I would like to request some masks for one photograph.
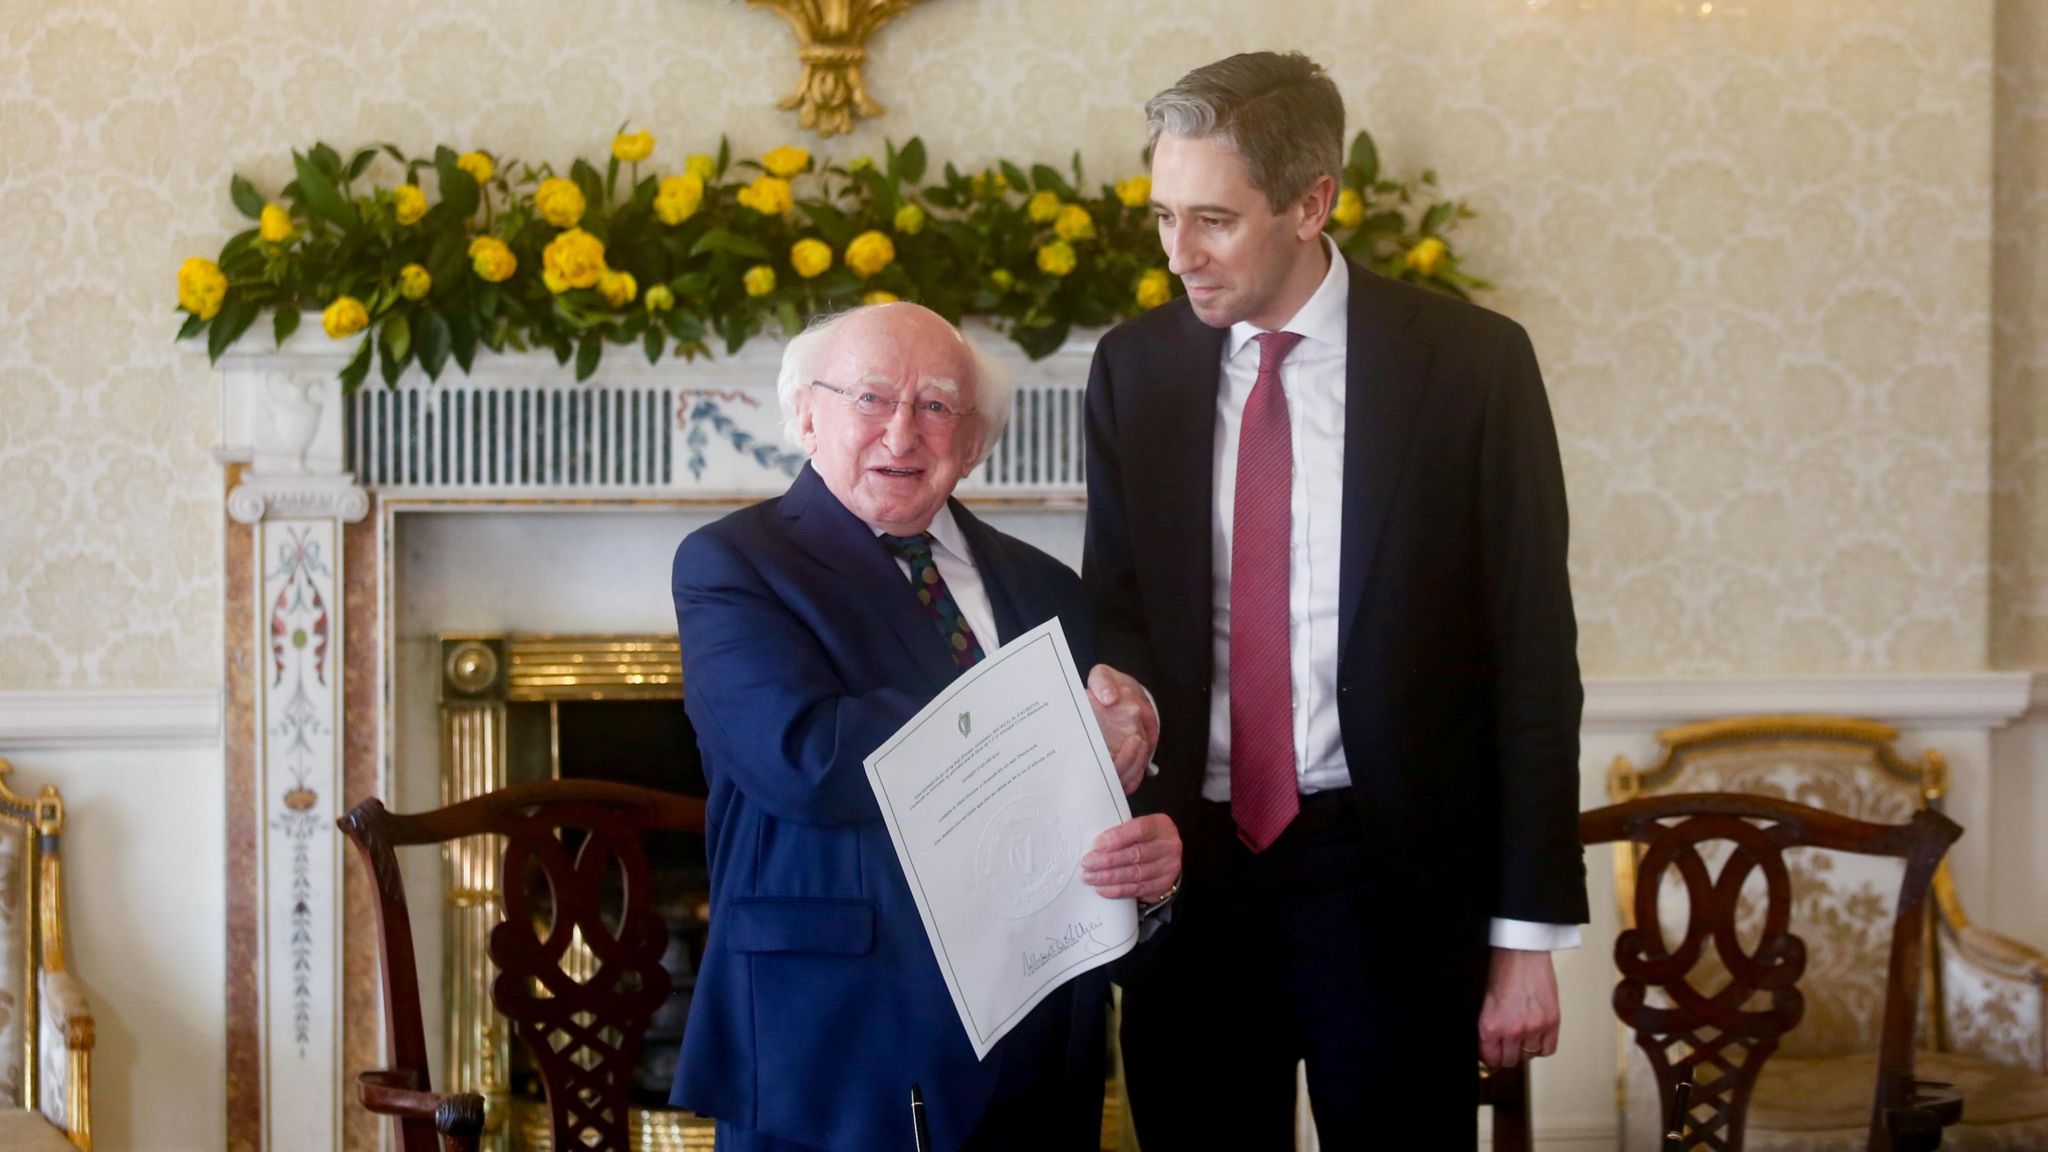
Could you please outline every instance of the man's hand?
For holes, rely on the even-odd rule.
[[[1182,845],[1177,828],[1169,817],[1159,813],[1134,818],[1102,832],[1081,859],[1082,879],[1106,898],[1156,901],[1164,896],[1181,872]]]
[[[1123,788],[1127,795],[1134,792],[1142,781],[1157,744],[1159,729],[1158,718],[1144,689],[1133,677],[1105,664],[1097,664],[1090,671],[1087,684],[1090,702],[1105,742],[1112,755]]]
[[[1549,1056],[1556,1052],[1560,1020],[1560,1009],[1551,955],[1544,951],[1525,951],[1493,947],[1488,982],[1479,1023],[1480,1058],[1491,1067],[1510,1068],[1537,1056]]]

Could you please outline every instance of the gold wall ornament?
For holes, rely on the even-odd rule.
[[[856,117],[877,118],[886,110],[867,94],[861,70],[869,36],[886,23],[926,0],[747,0],[750,5],[768,8],[784,18],[797,35],[802,72],[797,87],[778,104],[783,109],[799,109],[799,125],[825,137],[851,132]]]

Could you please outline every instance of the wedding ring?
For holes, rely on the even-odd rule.
[[[1532,1048],[1524,1047],[1520,1050],[1523,1056],[1540,1056],[1542,1052],[1541,1048]]]

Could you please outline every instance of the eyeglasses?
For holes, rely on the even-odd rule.
[[[811,381],[812,385],[839,395],[855,413],[865,418],[876,420],[891,420],[898,407],[909,404],[914,417],[921,425],[932,427],[950,426],[964,416],[971,415],[975,409],[957,407],[936,396],[921,396],[906,400],[889,397],[867,388],[845,389],[819,381]]]

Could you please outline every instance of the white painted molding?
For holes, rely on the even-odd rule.
[[[1997,728],[2027,712],[2030,696],[2039,706],[2048,676],[2016,671],[1905,675],[1766,676],[1698,678],[1664,677],[1587,677],[1583,730],[1591,732],[1629,731],[1731,716],[1776,713],[1822,713],[1865,717],[1909,727],[1929,728],[1946,727]]]
[[[0,690],[0,749],[23,745],[60,745],[81,747],[203,745],[218,743],[222,730],[222,700],[217,689],[175,690],[79,690]]]

